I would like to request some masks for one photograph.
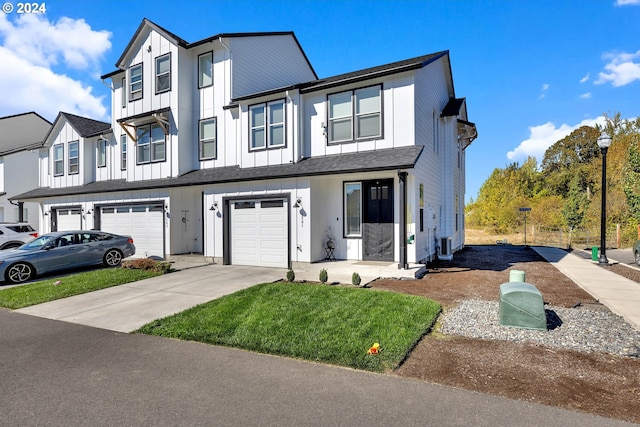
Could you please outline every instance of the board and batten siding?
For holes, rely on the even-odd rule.
[[[265,35],[259,36],[224,38],[223,42],[231,49],[232,73],[232,99],[276,88],[284,87],[303,82],[315,80],[315,76],[298,45],[292,35]]]
[[[83,166],[86,155],[86,147],[84,140],[76,130],[67,121],[61,121],[62,125],[56,134],[49,148],[49,155],[48,155],[50,175],[51,179],[49,185],[53,188],[62,188],[82,185],[90,182],[86,176],[86,171]],[[78,141],[78,158],[79,164],[78,173],[69,175],[69,142]],[[54,156],[54,147],[58,145],[63,145],[64,174],[58,176],[54,176],[54,170],[53,166]]]
[[[415,139],[417,145],[424,145],[423,151],[415,167],[411,172],[412,178],[408,189],[412,194],[416,201],[411,207],[415,225],[415,256],[417,260],[435,256],[435,239],[447,236],[446,223],[446,218],[449,214],[446,207],[449,189],[444,184],[446,172],[444,155],[442,147],[446,142],[446,134],[440,114],[449,100],[449,95],[442,59],[415,71],[415,114],[414,119],[416,135]],[[419,227],[419,188],[421,183],[424,187],[424,227],[421,233]]]

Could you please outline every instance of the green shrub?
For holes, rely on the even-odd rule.
[[[352,275],[352,284],[355,286],[359,286],[361,282],[361,278],[357,272],[354,272]]]
[[[327,270],[323,268],[320,272],[319,275],[319,279],[321,283],[326,283],[328,280],[328,275]]]
[[[295,274],[293,270],[291,269],[289,270],[288,270],[286,274],[286,278],[288,282],[293,282],[295,279]]]

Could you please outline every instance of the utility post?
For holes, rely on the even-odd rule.
[[[531,211],[531,208],[527,207],[523,207],[519,208],[519,211],[524,213],[524,246],[527,247],[528,247],[527,242],[527,212]]]

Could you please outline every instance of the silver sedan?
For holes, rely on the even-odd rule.
[[[0,252],[0,277],[8,282],[17,283],[28,281],[36,276],[51,272],[99,264],[111,267],[119,266],[122,259],[135,254],[135,247],[131,236],[122,236],[100,231],[63,231],[45,234],[18,248]]]

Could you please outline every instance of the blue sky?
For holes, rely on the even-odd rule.
[[[46,0],[44,14],[17,14],[18,2],[0,0],[4,13],[0,13],[0,117],[34,110],[52,121],[60,110],[108,121],[110,114],[110,92],[98,77],[116,69],[114,64],[144,17],[191,42],[224,32],[293,31],[320,78],[449,49],[456,96],[467,98],[469,120],[476,123],[480,135],[467,150],[467,200],[477,197],[478,189],[495,168],[514,162],[522,163],[530,154],[541,161],[545,149],[581,125],[602,121],[602,115],[621,113],[623,118],[640,117],[640,0],[594,0],[392,1],[230,0],[196,1],[98,0],[86,1]]]

